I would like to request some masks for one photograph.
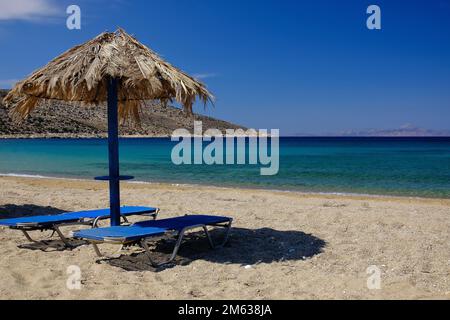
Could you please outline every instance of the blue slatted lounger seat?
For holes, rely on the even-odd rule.
[[[27,239],[30,241],[35,242],[27,232],[37,230],[42,231],[47,230],[51,230],[56,232],[66,246],[71,246],[67,239],[60,230],[59,227],[71,225],[88,225],[94,228],[97,227],[99,221],[110,218],[110,209],[100,209],[98,210],[92,210],[75,212],[71,212],[55,215],[46,215],[7,219],[0,220],[0,226],[8,227],[14,229],[22,231]],[[122,217],[126,223],[127,221],[126,216],[150,214],[155,220],[159,210],[159,208],[130,206],[125,206],[120,208]]]
[[[185,233],[190,230],[199,228],[203,229],[212,248],[223,246],[227,241],[232,222],[232,218],[219,216],[199,215],[188,215],[179,217],[157,220],[138,222],[129,226],[110,227],[76,231],[72,234],[76,238],[87,240],[91,242],[98,256],[103,257],[97,245],[101,243],[109,243],[125,245],[139,245],[145,250],[150,262],[155,268],[166,264],[174,260],[184,237]],[[152,259],[151,254],[148,244],[149,242],[175,237],[176,243],[173,251],[170,257],[167,261],[157,263]],[[224,240],[218,245],[214,244],[208,230],[208,226],[215,227],[221,227],[226,228]]]

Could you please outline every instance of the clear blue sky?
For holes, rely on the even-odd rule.
[[[406,123],[432,129],[450,129],[450,0],[416,1],[393,0],[385,1],[369,1],[281,0],[277,1],[251,0],[70,0],[0,0],[0,87],[6,87],[15,79],[20,79],[72,46],[83,42],[106,30],[112,31],[121,26],[170,62],[191,74],[199,75],[217,97],[216,107],[205,111],[199,106],[196,111],[255,128],[280,128],[282,134],[336,132],[349,129],[383,128],[396,128]],[[82,30],[70,32],[65,25],[65,10],[68,4],[78,4],[82,11]],[[366,8],[371,4],[380,5],[382,14],[382,30],[367,30],[366,25]],[[9,9],[5,10],[4,3],[11,3]]]

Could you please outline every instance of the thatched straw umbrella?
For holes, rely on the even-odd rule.
[[[44,67],[34,72],[27,78],[17,83],[4,100],[6,104],[11,106],[11,115],[15,120],[24,119],[43,101],[47,99],[61,100],[80,104],[97,105],[107,100],[108,107],[109,176],[103,179],[109,180],[110,194],[111,225],[120,225],[120,197],[119,180],[127,178],[119,176],[118,131],[118,120],[132,119],[139,122],[139,116],[140,108],[144,106],[146,101],[159,101],[163,103],[175,100],[181,104],[187,114],[192,114],[192,106],[197,97],[205,104],[212,100],[212,96],[203,84],[163,60],[154,52],[121,29],[113,33],[106,32],[87,42],[71,49],[54,59]]]

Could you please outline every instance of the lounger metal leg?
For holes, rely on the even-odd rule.
[[[211,248],[214,249],[215,247],[209,232],[207,228],[207,226],[203,226],[203,229],[205,233]]]
[[[63,234],[57,226],[54,226],[53,229],[58,235],[62,241],[65,245],[65,246],[69,247],[73,247],[72,246],[68,240]]]
[[[98,257],[103,258],[103,255],[99,249],[97,244],[95,243],[91,243],[94,249],[94,250]]]
[[[175,258],[178,252],[180,247],[186,230],[184,228],[179,234],[173,251],[169,259],[165,261],[161,262],[158,263],[153,260],[151,256],[151,251],[148,246],[145,239],[141,241],[141,245],[144,249],[149,260],[152,265],[152,266],[156,268],[167,264],[173,261]]]
[[[102,221],[102,217],[96,217],[92,223],[92,228],[97,228],[99,227],[98,224],[101,219]],[[154,213],[152,213],[153,220],[157,220],[156,219],[160,211],[159,207]],[[124,215],[121,215],[124,221],[124,223],[129,223],[129,222],[128,218]]]
[[[32,239],[28,232],[25,230],[21,229],[21,230],[28,241],[35,243],[39,243],[42,242],[40,243],[48,244],[48,242],[44,240],[39,241],[37,240]]]
[[[210,245],[212,249],[220,248],[221,247],[225,245],[228,239],[231,228],[232,222],[232,220],[230,220],[230,222],[226,225],[222,227],[226,228],[224,237],[223,241],[219,244],[215,245],[211,237],[208,228],[207,230],[207,226],[203,226],[203,229],[208,239]]]
[[[63,234],[58,227],[54,226],[53,226],[51,230],[55,233],[57,233],[61,240],[67,248],[68,247],[72,247],[72,246],[69,241]],[[28,241],[35,243],[37,243],[41,242],[45,244],[49,243],[48,242],[43,240],[39,241],[32,239],[28,232],[27,231],[22,229],[22,232]]]
[[[92,228],[98,228],[98,224],[101,219],[100,218],[102,217],[97,217],[93,222],[92,224]],[[126,218],[127,217],[122,215],[121,217],[122,217],[125,223],[129,223],[128,219]]]
[[[92,226],[92,228],[98,228],[98,223],[100,219],[100,217],[98,217],[93,221]]]
[[[178,238],[176,244],[174,248],[174,250],[169,261],[169,262],[175,259],[176,256],[181,245],[185,232],[185,230],[183,229],[178,236]]]
[[[29,236],[28,232],[22,229],[23,230],[21,230],[28,241],[33,242],[37,242],[36,240],[32,239],[30,235]]]
[[[233,220],[231,218],[229,222],[225,227],[226,228],[225,233],[224,239],[221,244],[218,245],[218,247],[221,247],[225,245],[228,240],[232,225]]]
[[[152,266],[156,268],[157,267],[160,265],[158,264],[153,260],[151,256],[151,252],[146,242],[143,239],[140,244],[144,249],[146,253],[148,259]]]
[[[96,217],[98,218],[95,218],[92,224],[92,228],[97,228],[99,227],[98,224],[101,219],[102,221],[101,217]],[[121,216],[126,224],[127,223],[129,222],[127,218],[125,217],[127,216],[122,215]]]
[[[98,245],[96,243],[92,242],[89,244],[93,244],[92,245],[97,256],[101,258],[104,258],[105,256],[100,250]],[[124,246],[126,245],[122,244],[117,252],[118,253],[119,253],[126,247]]]

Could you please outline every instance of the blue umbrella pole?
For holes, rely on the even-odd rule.
[[[117,79],[108,79],[108,140],[109,162],[109,180],[110,202],[111,226],[116,226],[120,225],[120,187],[119,164],[119,150],[118,127],[118,102],[117,83]]]

